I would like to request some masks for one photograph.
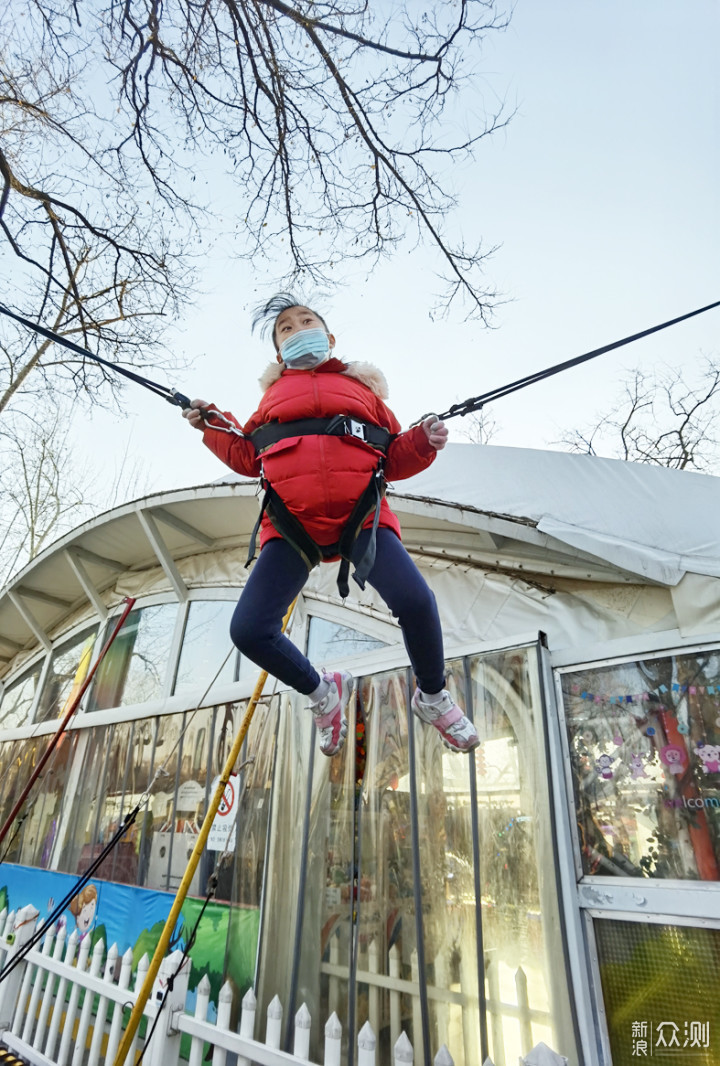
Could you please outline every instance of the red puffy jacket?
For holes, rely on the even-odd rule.
[[[258,458],[252,441],[236,435],[219,432],[209,425],[204,428],[204,443],[233,470],[250,477],[264,475],[311,537],[321,546],[335,543],[375,469],[381,453],[353,436],[308,435],[285,438],[270,446]],[[241,428],[246,438],[258,427],[272,421],[287,422],[307,418],[324,418],[341,414],[384,427],[396,435],[386,451],[385,474],[388,482],[410,477],[430,466],[436,455],[421,425],[401,434],[401,426],[382,398],[386,393],[385,378],[371,363],[345,363],[332,357],[313,370],[292,370],[273,363],[260,381],[266,389],[258,409]],[[400,534],[399,521],[383,498],[379,524]],[[279,535],[265,514],[261,529],[261,544]],[[371,515],[364,525],[373,523]],[[231,414],[226,415],[239,425]]]

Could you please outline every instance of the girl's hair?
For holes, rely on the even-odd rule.
[[[81,892],[72,899],[69,905],[69,909],[76,918],[84,906],[92,901],[97,899],[97,889],[92,883],[83,888]]]
[[[296,298],[293,293],[282,292],[274,295],[256,307],[253,313],[252,322],[252,332],[260,326],[260,336],[264,339],[270,335],[274,351],[278,351],[275,335],[275,325],[279,316],[285,311],[293,307],[306,307],[310,310],[319,318],[326,330],[329,329],[323,317],[306,303]]]

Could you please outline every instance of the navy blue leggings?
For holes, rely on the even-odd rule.
[[[311,694],[321,682],[320,675],[305,656],[282,632],[282,620],[288,608],[308,580],[308,570],[300,555],[283,539],[272,539],[266,543],[252,569],[231,621],[230,636],[242,654],[285,684],[304,694]],[[441,691],[445,683],[443,643],[439,616],[434,595],[395,533],[387,528],[378,528],[375,562],[367,581],[381,596],[399,622],[408,654],[420,688],[430,694]],[[354,555],[361,558],[370,530],[363,530],[358,538]]]

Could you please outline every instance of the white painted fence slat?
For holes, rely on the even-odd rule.
[[[375,1034],[368,1020],[363,1026],[358,1036],[358,1066],[375,1066],[376,1040]]]
[[[232,997],[233,999],[232,987],[228,981],[221,988],[218,998],[217,1020],[216,1025],[218,1029],[229,1029],[232,1007]],[[227,1054],[226,1050],[218,1046],[214,1047],[212,1059],[212,1066],[225,1066],[227,1058]]]
[[[51,1009],[53,1005],[55,988],[57,980],[53,974],[48,973],[33,1046],[38,1049],[42,1049],[46,1036],[46,1031]],[[52,954],[52,958],[57,961],[61,959],[67,936],[67,927],[63,924],[57,929]]]
[[[240,1036],[246,1039],[254,1039],[255,1020],[257,1004],[256,998],[253,989],[249,988],[243,998],[241,1006]],[[237,1066],[252,1066],[250,1060],[243,1056],[239,1056],[237,1062]]]
[[[195,1019],[202,1021],[206,1020],[211,987],[208,975],[204,974],[196,989],[196,1003],[194,1015]],[[204,1046],[204,1039],[194,1036],[191,1039],[191,1045],[188,1066],[202,1066]]]
[[[324,1066],[341,1066],[342,1036],[342,1026],[338,1018],[337,1014],[333,1011],[325,1025],[325,1033]]]
[[[114,1063],[122,1034],[123,1006],[121,1002],[116,1002],[113,1010],[105,1057],[105,1063],[110,1064]],[[128,948],[122,957],[120,973],[118,981],[118,989],[122,991],[129,989],[131,977],[133,957],[132,949]]]
[[[434,1066],[454,1066],[454,1061],[446,1045],[443,1043],[434,1059]]]
[[[413,1048],[406,1033],[402,1032],[393,1047],[393,1051],[394,1061],[393,1066],[403,1066],[403,1064],[413,1063],[414,1059],[414,1053]]]
[[[68,983],[67,977],[60,977],[55,994],[54,1007],[44,1052],[47,1058],[53,1059],[63,1012]],[[64,964],[71,967],[74,961],[79,939],[79,935],[76,928],[66,942]]]
[[[75,1040],[75,1047],[73,1057],[71,1061],[71,1066],[82,1066],[86,1050],[86,1044],[90,1023],[94,997],[90,990],[86,988]],[[101,938],[96,944],[92,954],[89,974],[94,977],[99,976],[101,970],[105,945]]]
[[[87,1066],[98,1066],[107,1018],[108,996],[100,996],[93,1020],[93,1033]],[[108,952],[105,964],[104,975],[104,981],[109,984],[114,981],[115,968],[119,954],[117,944],[113,944]]]
[[[82,986],[75,980],[72,984],[71,994],[66,1013],[66,1018],[57,1062],[59,1066],[66,1066],[68,1060],[77,1013],[79,999]],[[90,938],[86,936],[80,943],[80,948],[77,965],[77,975],[83,974],[87,968],[90,946]]]
[[[31,1042],[41,994],[43,981],[43,971],[39,966],[33,976],[32,990],[21,1035],[21,1039],[32,1046]],[[51,954],[54,942],[55,926],[49,926],[45,932],[41,953],[44,958]]]
[[[520,1010],[519,1020],[521,1043],[521,1052],[523,1056],[527,1055],[533,1047],[532,1030],[528,993],[527,976],[520,966],[516,971],[515,978],[518,1006]]]
[[[488,985],[488,1010],[490,1014],[490,1026],[492,1038],[492,1047],[496,1066],[506,1066],[503,1028],[502,1017],[499,1010],[500,996],[498,964],[496,959],[492,958],[486,963],[486,974]]]
[[[138,964],[134,988],[136,995],[138,994],[143,986],[149,970],[150,964],[150,960],[148,954],[144,953]],[[139,1026],[130,1045],[126,1062],[134,1063],[140,1039]]]
[[[295,1027],[293,1051],[294,1056],[303,1061],[309,1061],[310,1034],[311,1028],[311,1017],[308,1009],[304,1001],[295,1016]]]
[[[412,1001],[413,1040],[419,1063],[424,1061],[424,1050],[422,1020],[421,1002],[419,996],[413,996]],[[419,984],[420,976],[418,962],[417,950],[415,948],[411,954],[411,978],[413,982]]]
[[[270,1048],[276,1049],[280,1048],[283,1008],[279,997],[275,995],[268,1007],[265,1044]]]
[[[390,989],[390,1035],[391,1045],[395,1046],[401,1034],[401,993],[396,989]],[[388,971],[390,978],[396,981],[400,979],[400,958],[399,949],[396,942],[390,949],[388,953]]]

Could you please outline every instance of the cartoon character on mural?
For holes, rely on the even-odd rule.
[[[676,745],[669,744],[663,747],[660,751],[660,759],[668,768],[673,775],[682,775],[687,759],[687,755],[684,749]]]
[[[635,779],[648,777],[644,768],[642,755],[632,753],[629,766],[630,768],[631,776]]]
[[[96,922],[98,902],[98,892],[96,886],[90,882],[70,902],[69,909],[75,920],[80,942],[89,935],[91,939],[91,947],[92,949],[100,938],[105,939],[105,925],[96,926]]]
[[[613,778],[613,772],[612,767],[613,757],[606,753],[602,753],[596,761],[596,769],[598,773],[605,781]]]
[[[700,759],[702,764],[702,768],[705,774],[720,773],[720,745],[715,745],[703,744],[695,747],[694,752]]]

